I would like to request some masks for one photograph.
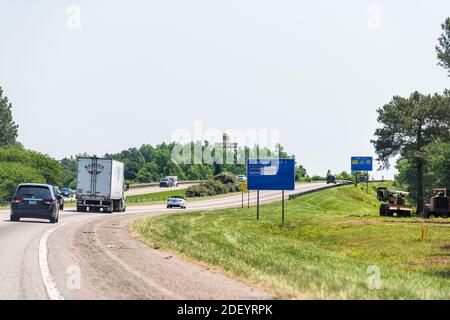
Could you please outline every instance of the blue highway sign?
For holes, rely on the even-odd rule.
[[[247,186],[248,190],[295,190],[295,163],[294,159],[247,159]]]
[[[373,171],[373,158],[371,157],[351,157],[351,171]]]

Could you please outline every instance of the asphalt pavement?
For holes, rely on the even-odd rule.
[[[255,288],[198,263],[186,261],[175,256],[147,246],[133,238],[128,232],[128,224],[138,218],[156,215],[241,206],[241,194],[188,202],[188,210],[168,209],[163,205],[128,206],[126,213],[105,214],[101,213],[78,213],[72,209],[61,212],[59,224],[50,224],[46,220],[24,219],[19,222],[9,222],[9,210],[0,210],[0,299],[225,299],[267,299],[273,296],[259,288]],[[266,203],[281,200],[281,191],[260,191],[260,203]],[[296,191],[305,191],[323,187],[325,183],[297,184]],[[256,192],[251,192],[250,202],[253,206],[256,201]],[[286,199],[291,192],[285,192]]]

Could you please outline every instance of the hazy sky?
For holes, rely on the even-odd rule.
[[[324,174],[328,168],[334,171],[349,170],[351,155],[373,155],[373,147],[370,142],[376,127],[376,109],[389,101],[393,95],[408,95],[416,89],[424,93],[441,92],[450,83],[444,70],[436,65],[435,45],[441,32],[440,25],[450,13],[450,1],[372,1],[224,0],[104,1],[94,0],[50,1],[0,0],[0,83],[13,105],[14,118],[20,126],[19,139],[26,147],[60,158],[82,152],[101,154],[117,151],[146,143],[155,144],[170,140],[175,129],[193,130],[195,121],[201,121],[203,129],[279,129],[281,143],[313,174]]]

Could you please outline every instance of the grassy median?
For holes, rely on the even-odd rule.
[[[255,221],[255,209],[229,209],[207,212],[167,215],[139,220],[130,226],[131,232],[151,246],[175,253],[185,258],[199,261],[215,269],[274,293],[279,298],[365,299],[450,299],[450,221],[442,219],[428,221],[418,218],[387,218],[378,216],[379,203],[375,198],[373,189],[368,195],[363,190],[350,186],[314,193],[286,203],[286,225],[281,225],[280,203],[261,206],[261,221]],[[376,278],[370,266],[379,267],[381,272],[381,289],[368,289],[368,281]],[[422,237],[423,227],[429,228],[426,237]]]

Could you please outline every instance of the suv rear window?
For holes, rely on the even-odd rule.
[[[15,197],[20,198],[27,198],[46,199],[50,199],[52,198],[52,194],[48,187],[40,186],[22,186],[24,187],[19,187],[19,188],[16,193]]]

